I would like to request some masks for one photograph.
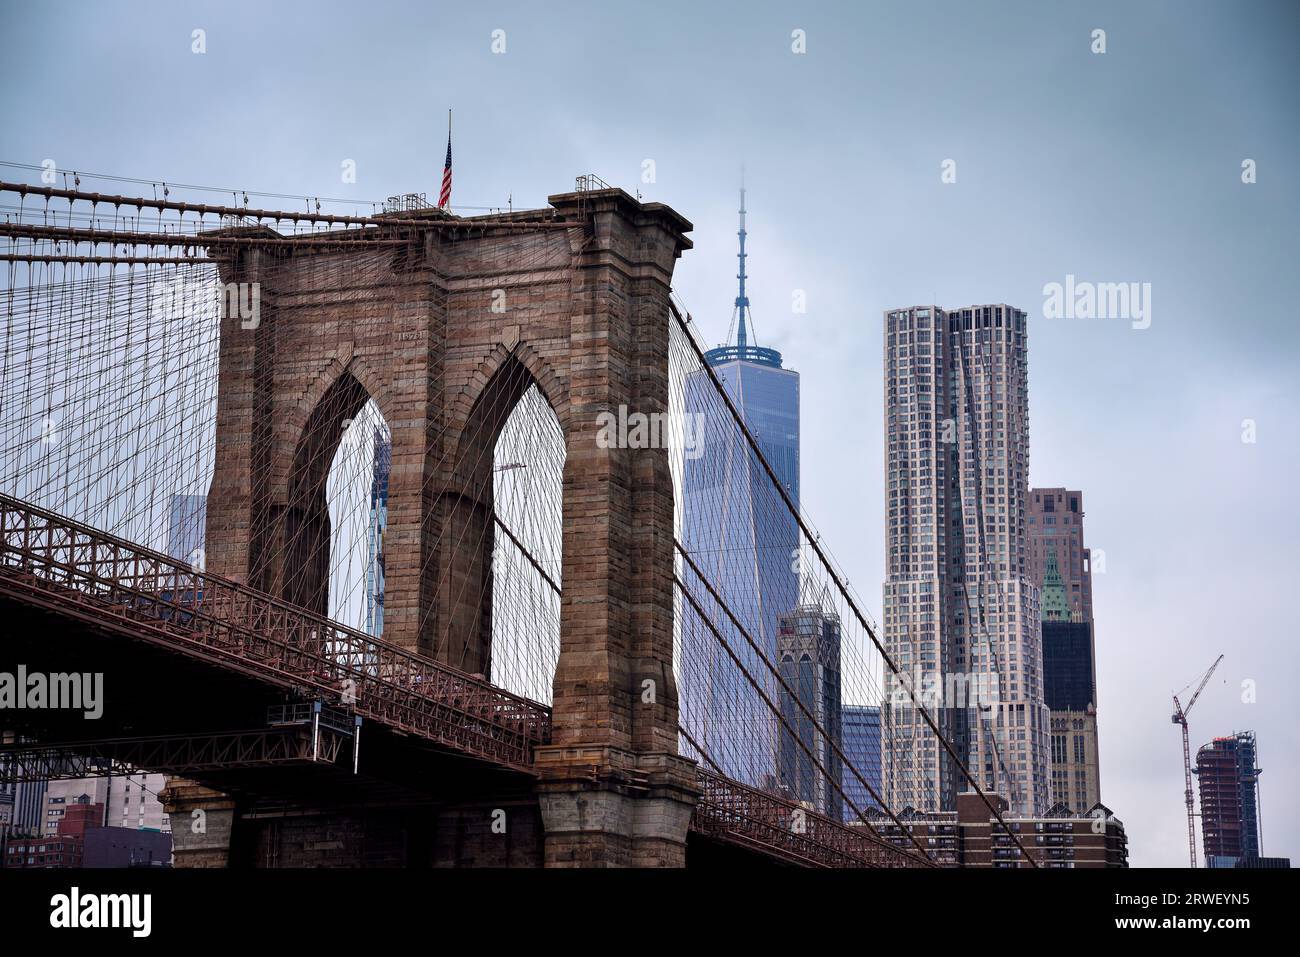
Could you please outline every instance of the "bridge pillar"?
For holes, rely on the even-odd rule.
[[[219,246],[208,250],[228,288],[237,286],[245,304],[256,290],[260,307],[252,318],[226,310],[221,318],[214,473],[207,501],[206,569],[320,614],[329,614],[331,523],[326,493],[330,467],[347,427],[373,398],[391,431],[391,471],[385,551],[387,582],[383,637],[394,644],[448,661],[470,672],[482,670],[483,663],[440,650],[437,639],[444,632],[434,592],[440,570],[431,560],[440,532],[430,497],[437,485],[434,474],[445,453],[442,400],[447,321],[447,294],[437,245],[404,233],[411,246],[399,256],[389,247],[357,243],[340,249],[305,247],[267,228],[242,227],[213,231],[213,236],[262,237],[266,244],[233,251]],[[455,321],[468,326],[480,318],[462,307]]]
[[[684,867],[687,830],[698,792],[693,762],[673,754],[641,755],[612,748],[548,748],[538,749],[537,766],[541,776],[538,793],[545,835],[544,864],[548,867]]]
[[[621,189],[550,197],[551,204],[573,218],[590,217],[590,236],[576,251],[570,291],[569,420],[563,494],[564,513],[560,653],[554,684],[552,745],[537,749],[538,791],[545,833],[545,861],[548,866],[684,866],[686,834],[695,795],[694,763],[678,756],[677,691],[673,675],[673,494],[667,447],[631,448],[632,442],[599,441],[604,414],[664,415],[668,410],[670,277],[689,225],[666,206],[636,203]]]
[[[169,777],[166,786],[159,796],[171,823],[174,863],[176,868],[224,868],[230,866],[230,854],[235,815],[235,801],[230,796],[184,779]]]
[[[382,227],[365,235],[398,241],[402,248],[313,246],[265,231],[266,242],[246,253],[213,250],[223,282],[260,283],[262,316],[254,323],[227,317],[221,327],[216,459],[207,516],[208,569],[327,614],[329,517],[323,496],[330,464],[345,426],[368,399],[375,399],[393,434],[385,557],[385,639],[468,672],[491,676],[493,501],[492,451],[513,407],[532,384],[541,390],[565,432],[560,655],[554,681],[552,744],[536,752],[545,859],[552,865],[681,865],[695,790],[694,763],[678,756],[678,696],[673,675],[673,493],[668,448],[670,282],[691,224],[662,204],[639,202],[618,188],[550,196],[553,210],[524,219],[545,230],[428,232]],[[653,426],[608,442],[607,417],[627,423],[629,416],[654,417]]]
[[[218,463],[207,498],[204,566],[207,570],[274,594],[279,594],[267,556],[274,551],[265,517],[270,507],[267,484],[256,479],[269,468],[273,444],[271,424],[274,420],[272,397],[276,344],[273,296],[269,281],[268,252],[255,246],[220,262],[222,283],[241,283],[258,292],[258,313],[245,321],[236,310],[222,309],[220,322],[219,381],[216,430]]]

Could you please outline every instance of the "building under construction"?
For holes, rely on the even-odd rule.
[[[1199,785],[1204,853],[1209,866],[1234,866],[1238,860],[1260,858],[1260,834],[1257,787],[1260,770],[1258,766],[1255,733],[1248,731],[1216,739],[1197,750],[1196,773]]]

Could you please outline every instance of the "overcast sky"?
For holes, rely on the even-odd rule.
[[[802,498],[858,590],[878,615],[883,567],[881,312],[892,306],[1008,302],[1030,313],[1031,483],[1083,489],[1086,543],[1105,552],[1105,573],[1094,576],[1103,800],[1126,822],[1134,865],[1186,865],[1181,749],[1169,699],[1222,653],[1227,657],[1191,715],[1193,746],[1238,729],[1259,733],[1265,853],[1300,859],[1296,719],[1297,477],[1300,442],[1296,327],[1299,74],[1296,3],[1028,3],[490,3],[168,3],[120,5],[6,3],[0,159],[181,182],[366,200],[439,188],[447,107],[455,108],[455,204],[537,206],[587,172],[675,208],[695,223],[695,248],[678,263],[676,288],[712,341],[724,339],[734,296],[736,190],[743,161],[749,188],[751,296],[760,344],[776,346],[802,375]],[[1137,330],[1126,319],[1043,319],[1043,286],[1066,279],[1151,283],[1151,327]],[[356,161],[357,183],[340,182],[343,161]],[[1243,160],[1256,161],[1257,183],[1242,183]],[[806,31],[806,54],[792,52],[793,30]],[[1105,29],[1106,53],[1092,53],[1094,29]],[[205,30],[206,53],[192,53],[194,29]],[[492,53],[493,30],[504,30],[505,53]],[[1256,442],[1242,442],[1244,419],[1255,421]],[[944,161],[955,161],[956,182],[941,182]],[[1256,681],[1256,702],[1242,702],[1245,680]],[[807,296],[806,314],[791,309],[797,289]]]

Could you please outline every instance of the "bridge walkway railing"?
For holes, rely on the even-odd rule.
[[[369,721],[376,721],[481,759],[532,772],[532,747],[549,739],[551,711],[544,705],[499,689],[484,680],[374,638],[230,580],[192,568],[169,557],[7,496],[0,495],[0,590],[23,599],[288,688],[297,688],[341,701]]]

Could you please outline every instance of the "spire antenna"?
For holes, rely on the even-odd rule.
[[[739,246],[738,296],[735,301],[735,307],[738,314],[738,327],[737,346],[743,351],[747,346],[747,338],[746,315],[749,310],[749,301],[745,293],[746,271],[746,253],[745,248],[746,234],[746,220],[744,174],[742,165],[738,234]]]
[[[765,366],[778,369],[782,368],[782,356],[778,350],[762,347],[750,341],[753,334],[751,327],[753,318],[746,290],[747,276],[747,217],[744,169],[742,164],[741,171],[738,235],[738,268],[737,275],[738,287],[724,343],[705,352],[705,359],[710,365],[717,366],[727,363],[740,362]],[[733,331],[736,337],[733,345]]]

